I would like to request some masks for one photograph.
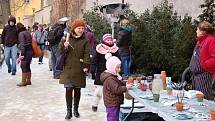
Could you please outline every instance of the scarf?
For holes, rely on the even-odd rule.
[[[108,53],[116,53],[118,50],[119,49],[115,43],[113,43],[115,44],[111,47],[104,44],[100,44],[96,46],[96,51],[99,53],[104,55]]]

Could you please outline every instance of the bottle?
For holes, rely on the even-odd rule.
[[[163,85],[161,75],[162,74],[154,74],[154,78],[152,84],[152,90],[153,94],[160,94],[161,89],[162,91]]]
[[[163,84],[163,89],[165,90],[167,88],[166,79],[166,71],[161,71],[161,76]]]
[[[165,83],[166,83],[166,71],[161,71],[162,82]]]

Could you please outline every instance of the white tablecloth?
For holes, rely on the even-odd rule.
[[[176,111],[176,109],[175,105],[170,105],[177,101],[177,98],[173,96],[167,95],[163,90],[163,93],[160,94],[160,98],[159,102],[155,102],[149,98],[150,99],[145,99],[146,95],[152,95],[152,94],[149,90],[145,91],[141,91],[141,90],[135,87],[134,87],[129,90],[129,94],[136,99],[150,110],[151,112],[156,113],[165,120],[168,121],[181,121],[173,117],[177,114],[187,114],[192,116],[194,118],[187,120],[183,120],[186,121],[210,121],[210,117],[209,110],[213,109],[214,111],[215,109],[215,102],[213,101],[204,100],[203,102],[196,102],[198,101],[194,98],[192,99],[184,98],[185,108],[187,107],[187,109],[181,112]],[[205,116],[208,118],[203,118],[203,116]],[[202,114],[202,116],[201,117],[198,115]]]

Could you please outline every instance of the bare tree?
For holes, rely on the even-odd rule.
[[[8,17],[11,13],[10,8],[10,1],[8,0],[0,0],[0,24],[4,24],[3,25],[7,23]]]
[[[52,14],[51,18],[52,22],[57,22],[58,19],[65,16],[69,16],[73,18],[71,19],[78,18],[82,18],[83,14],[83,10],[85,9],[86,1],[87,0],[52,0]]]
[[[23,7],[25,4],[24,0],[16,0],[18,1],[12,0],[10,3],[11,8],[11,12],[12,14],[16,13],[19,9]]]

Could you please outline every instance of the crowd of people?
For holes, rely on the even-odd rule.
[[[8,69],[8,73],[16,76],[16,71],[17,53],[19,53],[18,58],[21,62],[22,78],[21,82],[16,85],[21,87],[31,85],[31,70],[30,65],[34,52],[32,48],[32,40],[36,41],[43,54],[38,59],[38,64],[43,64],[43,55],[46,47],[48,47],[50,52],[51,52],[49,68],[53,71],[53,79],[60,79],[59,84],[64,84],[65,90],[65,97],[67,109],[67,113],[64,119],[71,119],[74,114],[75,118],[80,116],[78,109],[81,96],[81,88],[86,88],[86,74],[90,72],[94,81],[95,88],[92,105],[92,111],[97,111],[100,100],[103,97],[106,109],[108,121],[119,121],[119,113],[120,105],[123,103],[124,97],[123,93],[133,86],[124,82],[122,76],[127,76],[131,74],[130,70],[132,58],[131,60],[132,30],[127,19],[120,20],[120,26],[116,40],[110,33],[105,33],[98,44],[90,27],[85,24],[85,21],[78,19],[72,20],[70,25],[69,20],[61,19],[51,27],[42,24],[36,23],[33,25],[32,30],[26,27],[21,23],[16,23],[16,18],[10,15],[8,22],[3,31],[1,38],[1,43],[4,48],[5,61]],[[210,23],[204,21],[200,23],[197,28],[197,43],[194,49],[194,52],[190,63],[190,67],[193,75],[193,88],[204,93],[206,99],[213,100],[215,95],[212,92],[212,85],[214,84],[215,66],[215,36],[213,35],[214,29]],[[59,70],[55,68],[57,66],[59,58],[58,53],[63,53],[65,54],[63,62],[63,69]],[[10,58],[12,58],[12,63],[11,65]]]

